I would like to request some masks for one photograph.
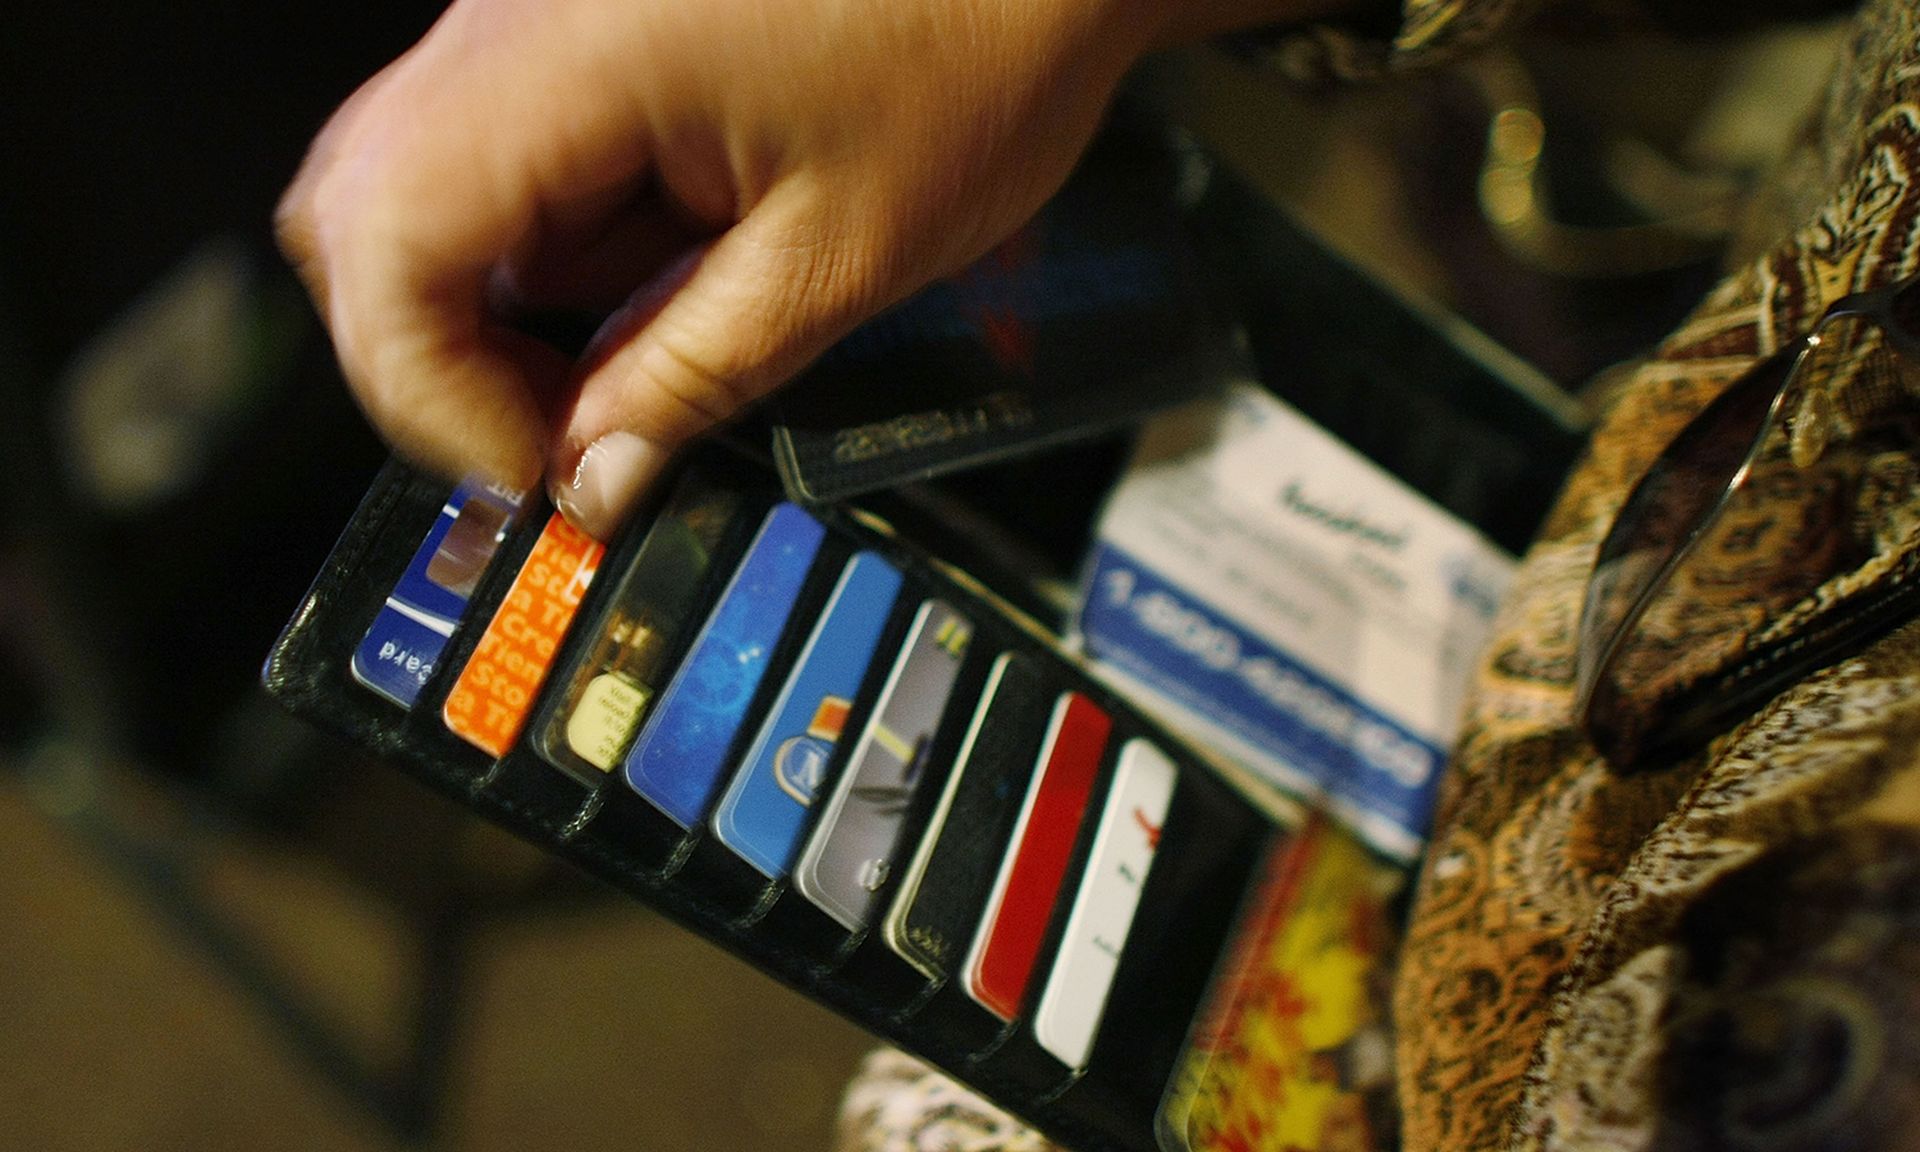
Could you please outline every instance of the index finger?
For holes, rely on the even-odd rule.
[[[544,208],[571,196],[596,195],[639,174],[641,149],[555,105],[539,53],[514,36],[519,52],[506,59],[494,38],[444,34],[462,7],[457,4],[422,44],[356,94],[322,134],[286,199],[281,235],[330,328],[344,375],[369,417],[402,453],[450,477],[474,472],[521,487],[539,482],[547,433],[546,410],[556,403],[569,367],[559,354],[498,324],[488,313],[487,282],[492,269],[534,229]]]

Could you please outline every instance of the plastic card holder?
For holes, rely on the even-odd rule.
[[[709,835],[716,793],[685,827],[609,774],[594,788],[542,759],[535,745],[540,725],[599,641],[594,634],[652,514],[611,547],[554,662],[520,742],[495,761],[439,724],[440,704],[481,629],[463,626],[412,711],[403,711],[354,682],[348,669],[354,647],[437,514],[448,489],[396,465],[384,471],[270,657],[263,678],[270,691],[297,712],[335,729],[572,864],[614,885],[882,1037],[930,1059],[1065,1144],[1089,1152],[1152,1152],[1152,1113],[1242,893],[1258,844],[1272,833],[1272,822],[1071,664],[988,593],[951,573],[869,515],[833,508],[815,510],[827,537],[722,762],[736,768],[850,555],[871,549],[900,570],[903,585],[879,652],[898,651],[928,601],[940,601],[973,626],[961,666],[924,748],[924,772],[906,793],[899,837],[885,868],[875,870],[870,917],[856,932],[782,882],[772,882]],[[1075,1073],[1033,1041],[1030,997],[1011,1023],[1001,1023],[971,1003],[953,980],[930,976],[893,947],[882,929],[933,818],[996,664],[1011,651],[1049,699],[1082,692],[1115,719],[1113,749],[1139,736],[1168,751],[1179,774],[1158,854],[1143,889],[1083,1071]],[[469,620],[490,620],[545,519],[537,503],[475,588]],[[774,503],[765,467],[710,447],[688,466],[716,459],[715,474],[747,495],[749,524]],[[845,732],[861,731],[880,706],[881,680],[895,661],[876,657],[845,720]],[[733,534],[717,550],[694,617],[708,614],[746,543]],[[1062,933],[1089,844],[1079,843],[1051,914],[1049,943]],[[697,619],[663,648],[662,668],[681,664]],[[851,758],[853,741],[841,740],[834,757]],[[1047,978],[1044,946],[1033,987]]]

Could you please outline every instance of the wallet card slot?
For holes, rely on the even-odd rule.
[[[724,791],[709,821],[717,843],[771,883],[786,880],[819,812],[821,799],[834,784],[881,689],[888,661],[904,640],[911,620],[901,594],[905,579],[898,568],[878,552],[861,549],[846,560],[827,599],[806,631],[805,643],[771,701],[752,723],[752,737],[732,768]]]
[[[616,776],[680,827],[691,829],[704,821],[719,796],[726,774],[751,736],[750,721],[779,684],[803,640],[806,619],[824,597],[844,555],[843,544],[828,541],[825,527],[795,505],[782,503],[767,513],[745,554],[635,738]]]
[[[1145,886],[1152,876],[1171,800],[1178,783],[1178,769],[1165,752],[1147,738],[1135,737],[1122,742],[1103,807],[1093,821],[1090,847],[1071,899],[1065,902],[1066,920],[1051,949],[1052,962],[1034,1000],[1031,1014],[1034,1036],[1041,1046],[1075,1072],[1085,1068],[1120,963],[1124,958]]]
[[[900,900],[909,861],[918,855],[919,846],[930,833],[932,819],[969,732],[981,695],[1004,639],[990,623],[978,627],[952,683],[943,695],[939,720],[927,745],[922,772],[906,802],[895,839],[887,855],[887,871],[873,891],[868,920],[843,950],[828,979],[852,990],[875,988],[890,1011],[904,1012],[925,1000],[934,979],[893,948],[882,927],[886,913]]]
[[[960,968],[990,896],[999,861],[1004,857],[1046,733],[1049,709],[1060,688],[1050,686],[1038,660],[1011,647],[994,655],[954,760],[906,865],[880,931],[889,947],[934,980],[950,980]],[[983,658],[989,649],[983,643],[978,650]]]
[[[976,681],[964,682],[977,625],[961,608],[936,594],[906,598],[914,613],[906,635],[886,664],[886,676],[838,774],[825,791],[792,872],[793,887],[853,933],[864,932],[885,904],[910,835],[923,823],[952,759]]]
[[[905,1007],[897,1018],[900,1026],[912,1036],[941,1039],[961,1055],[969,1068],[980,1067],[1017,1029],[1019,1024],[1002,1020],[980,1005],[952,980],[943,980],[929,987],[923,995]]]
[[[1023,883],[1020,870],[1031,867],[1036,847],[1030,833],[1048,837],[1070,836],[1057,880],[1044,907],[1030,899],[1042,890],[1029,891],[1027,907],[1011,907],[1007,901],[988,909],[1001,923],[984,920],[968,965],[968,978],[981,976],[983,962],[994,963],[989,948],[1031,948],[1032,956],[1016,985],[1009,982],[1009,973],[1017,974],[1018,962],[1000,959],[998,973],[987,973],[1011,1013],[987,1006],[1011,1025],[1006,1036],[979,1060],[982,1066],[1030,1085],[1040,1097],[1054,1092],[1072,1070],[1039,1043],[1033,1028],[1033,1013],[1062,942],[1075,896],[1084,882],[1102,814],[1115,781],[1120,750],[1128,735],[1123,719],[1096,706],[1091,697],[1071,691],[1061,697],[1053,727],[1058,738],[1065,739],[1076,709],[1096,709],[1107,723],[1097,730],[1102,741],[1088,791],[1072,828],[1035,829],[1046,803],[1047,780],[1035,781],[1039,802],[1008,848],[1009,857],[1001,871],[1014,888]],[[1073,753],[1054,744],[1052,755]],[[1026,923],[1006,923],[1009,916],[1021,917]],[[1074,737],[1087,740],[1089,732]],[[1057,761],[1046,769],[1062,767]]]
[[[476,645],[453,681],[440,712],[444,725],[461,739],[497,759],[516,746],[605,556],[604,547],[568,522],[558,511],[548,511],[529,552],[516,564],[513,579],[477,636]]]
[[[496,763],[482,789],[503,807],[531,812],[557,836],[570,836],[595,815],[601,802],[588,799],[611,779],[655,692],[683,657],[706,607],[711,605],[772,500],[771,489],[721,481],[712,463],[697,459],[665,488],[663,498],[641,512],[610,548],[556,656],[518,745]]]
[[[517,534],[526,501],[523,493],[469,480],[452,490],[416,543],[412,557],[386,589],[385,599],[371,614],[347,667],[359,687],[405,712],[414,710],[432,680],[442,679],[463,634],[476,614],[475,601],[500,555]]]
[[[829,969],[848,940],[846,928],[826,925],[817,908],[797,910],[791,906],[805,899],[792,889],[787,866],[776,866],[772,875],[721,836],[709,836],[709,853],[697,853],[683,882],[694,888],[705,883],[701,869],[713,869],[728,877],[741,877],[728,905],[741,928],[776,937],[791,925],[811,969]],[[797,827],[781,828],[770,821],[761,828],[760,855],[795,857],[813,829],[820,810],[816,802],[821,791],[834,783],[852,751],[853,743],[844,733],[860,731],[872,714],[886,676],[891,654],[898,651],[912,623],[911,597],[896,596],[888,606],[879,637],[845,709],[833,722],[832,739],[815,732],[811,752],[825,754],[813,768],[819,774],[812,780],[787,779],[785,783],[803,795]],[[770,706],[736,763],[726,794],[717,806],[711,823],[720,823],[731,800],[736,806],[744,802],[735,791],[746,786],[745,774],[772,766],[753,763],[764,739],[772,741],[776,709]],[[787,689],[801,672],[798,660],[774,700],[793,702]],[[831,603],[860,554],[853,554],[841,571],[842,579],[826,599]],[[820,638],[818,625],[812,627],[803,651]],[[744,822],[736,815],[730,831],[745,833]],[[772,915],[773,927],[763,924]]]
[[[687,831],[618,781],[609,781],[596,790],[566,828],[565,841],[571,849],[650,885],[662,884],[681,865],[687,845]]]
[[[772,502],[771,492],[724,476],[713,463],[697,459],[677,476],[660,505],[638,520],[615,543],[551,676],[524,740],[551,767],[591,789],[616,775],[637,732],[687,651],[707,611],[711,609]]]
[[[1084,1074],[1073,1078],[1046,1108],[1086,1123],[1120,1124],[1127,1133],[1152,1132],[1157,1101],[1173,1075],[1190,1025],[1200,1006],[1217,960],[1273,827],[1213,776],[1187,765],[1183,769],[1161,830],[1161,845],[1143,887],[1124,950],[1119,959]]]

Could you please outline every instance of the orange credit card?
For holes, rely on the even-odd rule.
[[[442,713],[449,730],[494,757],[503,756],[519,736],[541,685],[604,554],[604,547],[553,513],[448,696]]]

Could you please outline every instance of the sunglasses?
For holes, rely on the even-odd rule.
[[[1850,418],[1853,433],[1831,444],[1817,444],[1788,418],[1806,395],[1834,395],[1833,381],[1847,379],[1850,393],[1897,400],[1908,394],[1901,377],[1920,361],[1920,276],[1837,300],[1807,334],[1763,360],[1721,393],[1669,443],[1623,504],[1597,554],[1581,617],[1576,675],[1576,715],[1597,749],[1619,768],[1643,766],[1684,756],[1809,672],[1837,661],[1920,610],[1920,549],[1900,548],[1920,481],[1912,405],[1871,403],[1871,418]]]

